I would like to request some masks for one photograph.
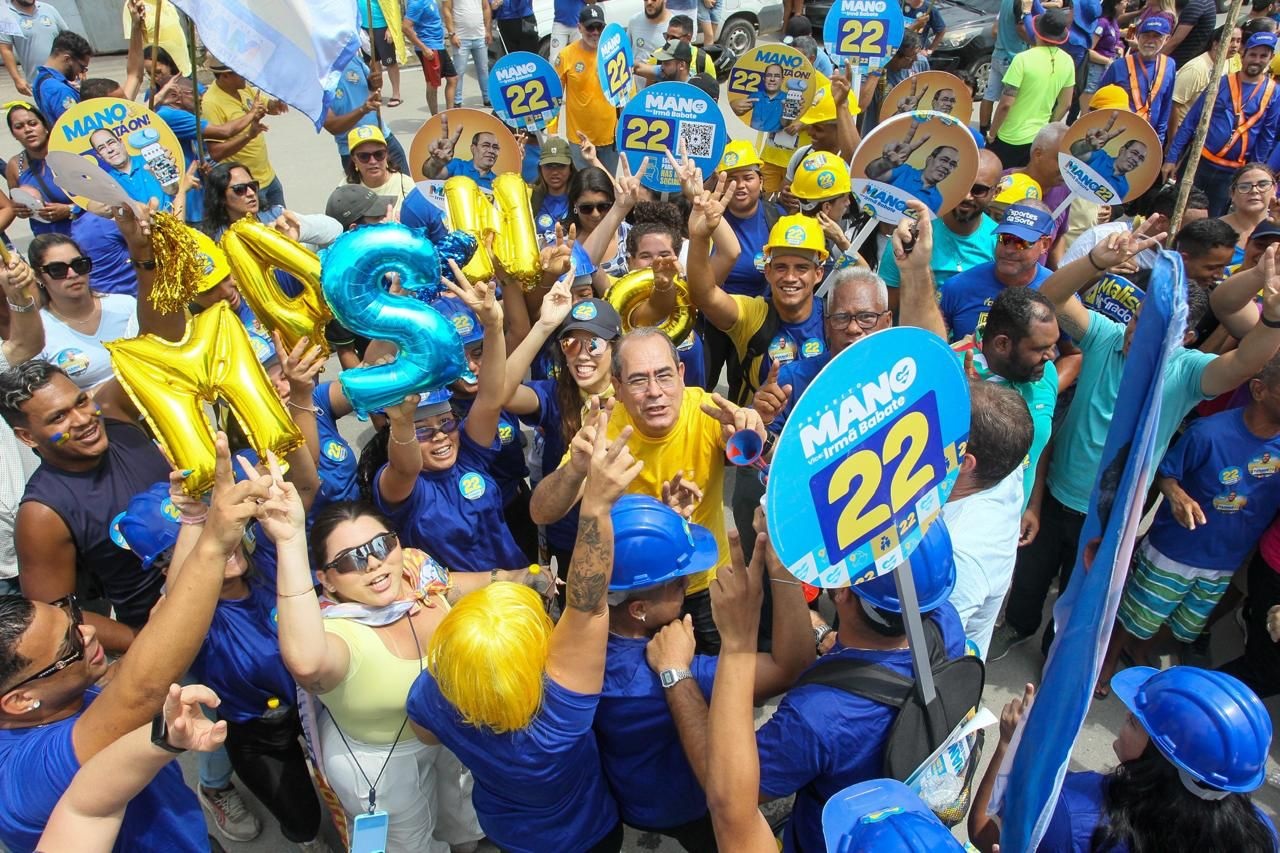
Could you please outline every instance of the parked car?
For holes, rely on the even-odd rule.
[[[759,33],[781,31],[784,6],[775,0],[723,0],[725,16],[717,31],[716,44],[723,49],[723,56],[736,58],[755,46]],[[625,28],[632,17],[643,12],[643,0],[608,0],[600,3],[607,23],[617,23]],[[538,21],[540,41],[539,52],[545,57],[549,56],[550,37],[553,20],[553,0],[534,0],[533,9]],[[506,53],[495,25],[490,52],[491,61]]]
[[[947,25],[947,30],[942,41],[929,59],[931,68],[951,72],[965,79],[979,95],[984,91],[989,74],[994,40],[993,30],[1000,4],[999,0],[934,0]],[[831,0],[810,0],[805,7],[805,13],[813,24],[816,37],[820,40],[823,25],[833,4]]]

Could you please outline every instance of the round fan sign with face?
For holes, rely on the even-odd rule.
[[[961,362],[940,338],[919,328],[899,327],[876,333],[874,345],[851,345],[830,361],[796,403],[779,438],[769,472],[765,500],[766,517],[775,550],[796,579],[824,588],[844,587],[890,571],[909,558],[942,508],[956,481],[969,432],[969,391]]]
[[[946,114],[926,111],[902,114],[878,125],[863,141],[855,154],[851,170],[853,190],[865,211],[883,222],[896,223],[907,213],[907,202],[914,199],[924,203],[934,217],[948,212],[964,199],[973,185],[977,170],[978,152],[976,142],[966,125]]]
[[[752,129],[767,134],[776,133],[797,120],[814,101],[816,88],[816,73],[811,63],[794,47],[776,44],[760,45],[740,57],[733,67],[727,85],[727,97],[730,110]]]
[[[500,174],[521,171],[523,152],[511,131],[494,114],[466,108],[455,108],[443,112],[427,120],[415,135],[409,149],[411,176],[415,181],[438,180],[459,176],[471,177],[484,189],[491,189],[493,178]],[[429,163],[433,151],[446,156]]]
[[[880,121],[884,122],[897,115],[922,110],[937,112],[952,116],[965,124],[972,115],[973,103],[970,87],[959,78],[947,72],[930,70],[913,75],[897,84],[883,100],[880,113]]]
[[[1148,122],[1132,112],[1116,109],[1105,109],[1087,113],[1070,126],[1062,140],[1058,157],[1063,180],[1074,195],[1097,204],[1110,205],[1132,200],[1146,192],[1157,180],[1162,162],[1162,148],[1158,135]]]

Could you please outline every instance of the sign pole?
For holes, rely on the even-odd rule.
[[[196,29],[194,21],[191,17],[183,13],[186,24],[189,58],[192,70],[193,100],[193,111],[195,119],[196,133],[196,155],[197,161],[203,163],[206,154],[201,117],[200,103],[201,99],[197,69]]]
[[[927,706],[937,697],[929,657],[929,653],[909,558],[894,569],[894,577],[903,616],[916,679],[916,686],[923,704]]]

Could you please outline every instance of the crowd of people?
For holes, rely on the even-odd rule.
[[[1163,374],[1150,524],[1135,549],[1094,697],[1129,709],[1111,773],[1068,773],[1040,850],[1278,849],[1280,837],[1249,795],[1264,783],[1273,726],[1261,701],[1280,692],[1280,311],[1276,26],[1269,0],[1254,0],[1248,19],[1217,26],[1208,0],[1124,7],[1116,1],[1001,3],[992,72],[971,128],[980,148],[972,187],[937,218],[918,200],[901,223],[868,232],[848,164],[893,86],[924,69],[947,29],[932,0],[908,0],[904,41],[883,68],[860,76],[819,45],[802,10],[789,8],[783,38],[814,63],[818,95],[789,128],[795,145],[762,144],[738,122],[712,175],[672,151],[680,192],[651,192],[614,146],[619,111],[606,100],[595,65],[604,16],[598,4],[556,0],[551,56],[566,93],[556,126],[519,135],[542,277],[523,283],[495,260],[493,281],[471,280],[451,261],[433,306],[457,330],[467,370],[446,388],[422,388],[373,414],[362,445],[340,372],[395,359],[397,345],[330,322],[322,339],[288,344],[243,296],[223,240],[246,217],[319,252],[349,232],[395,221],[440,244],[452,229],[419,180],[465,175],[491,190],[499,151],[496,133],[442,126],[425,162],[414,164],[384,118],[415,87],[398,73],[407,44],[421,59],[430,111],[461,105],[469,62],[487,107],[487,44],[495,27],[510,49],[536,49],[536,19],[528,0],[413,0],[359,5],[370,37],[342,71],[323,123],[339,157],[309,166],[337,182],[323,212],[291,209],[263,130],[288,107],[254,88],[227,55],[194,67],[170,5],[127,0],[127,79],[91,77],[92,46],[43,1],[9,0],[22,34],[0,36],[0,58],[23,97],[2,107],[20,154],[6,164],[0,230],[22,217],[33,235],[22,255],[8,239],[0,285],[0,759],[0,841],[10,850],[209,850],[205,819],[224,840],[250,841],[263,830],[246,788],[299,850],[328,850],[328,820],[359,849],[471,851],[484,839],[506,851],[620,851],[625,827],[669,837],[688,851],[961,849],[932,808],[884,770],[900,706],[844,686],[831,674],[862,667],[913,680],[905,607],[891,576],[809,596],[775,552],[763,509],[767,479],[726,456],[731,438],[752,433],[766,464],[803,394],[832,359],[894,326],[917,327],[947,342],[967,375],[970,425],[953,490],[910,565],[932,666],[972,656],[991,663],[1036,638],[1046,656],[1056,633],[1045,607],[1071,577],[1145,292],[1184,287],[1186,329]],[[258,454],[220,403],[213,490],[194,496],[113,367],[109,343],[142,335],[182,342],[193,317],[225,305],[243,324],[274,395],[305,441],[286,455]],[[182,145],[191,177],[174,199],[130,181],[138,205],[76,204],[47,165],[53,122],[83,100],[148,98]],[[1130,202],[1103,207],[1070,195],[1058,162],[1067,119],[1108,107],[1147,119],[1165,146],[1158,180]],[[649,0],[628,26],[639,84],[680,80],[722,96],[707,45],[724,3]],[[182,311],[158,308],[154,215],[170,209],[188,225],[202,261],[198,291]],[[988,773],[974,785],[967,837],[981,851],[1000,845],[1000,809],[989,814],[997,772],[1036,689],[1005,707]],[[1209,630],[1234,613],[1246,636],[1237,660],[1210,659]],[[200,753],[194,791],[170,759],[186,749]],[[1167,243],[1186,276],[1152,275]],[[1212,111],[1195,169],[1186,164],[1204,109]],[[782,826],[757,804],[793,797]],[[1202,93],[1218,60],[1228,69],[1210,104]],[[93,148],[108,165],[120,143],[108,131]],[[273,281],[291,295],[301,285],[282,271]]]

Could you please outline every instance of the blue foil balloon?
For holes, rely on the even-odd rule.
[[[440,241],[437,247],[439,253],[442,270],[447,270],[447,261],[452,259],[460,269],[469,263],[478,248],[478,241],[474,235],[461,231],[451,231],[444,239]]]
[[[461,339],[453,324],[419,299],[431,299],[440,293],[441,260],[436,246],[401,224],[385,224],[361,228],[341,236],[322,256],[321,289],[335,316],[349,330],[369,338],[396,342],[400,351],[393,362],[350,369],[340,374],[341,387],[355,410],[361,416],[398,404],[408,395],[446,386],[467,370]],[[402,287],[419,298],[388,293],[379,284],[388,272],[397,273]]]

